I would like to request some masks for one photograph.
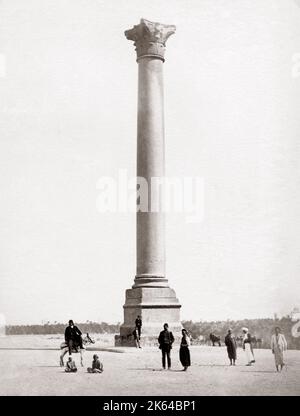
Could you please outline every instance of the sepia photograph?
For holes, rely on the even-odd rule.
[[[198,396],[300,396],[300,0],[0,0],[0,396],[102,396],[100,412],[177,411],[199,412]]]

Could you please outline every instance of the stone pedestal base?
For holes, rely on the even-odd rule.
[[[135,347],[136,349],[136,345],[133,336],[126,336],[116,335],[115,338],[115,346],[124,347]],[[142,333],[140,341],[140,346],[143,347],[154,347],[154,346],[158,348],[159,344],[158,343],[158,337],[160,330],[156,336],[151,336],[143,335],[143,333]],[[182,338],[182,335],[175,334],[172,330],[174,337],[174,345],[175,345],[179,346]]]
[[[135,327],[135,320],[139,314],[142,319],[142,326],[141,345],[157,345],[157,339],[159,334],[163,329],[163,324],[167,322],[175,338],[180,337],[182,326],[180,320],[180,305],[174,290],[168,287],[139,287],[126,290],[126,299],[124,307],[124,322],[121,326],[120,331],[120,336],[115,338],[115,346],[135,346],[134,340],[132,334]]]

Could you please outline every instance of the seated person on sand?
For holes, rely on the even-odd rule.
[[[94,353],[93,358],[92,367],[88,367],[87,370],[88,373],[102,373],[103,371],[103,364],[100,362],[99,357],[95,354]]]
[[[70,356],[66,364],[65,372],[77,372],[77,368],[75,362],[72,358],[71,356]]]

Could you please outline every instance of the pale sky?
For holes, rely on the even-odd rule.
[[[102,214],[97,211],[97,182],[103,175],[117,177],[119,169],[128,169],[129,175],[135,175],[136,134],[137,66],[133,44],[125,38],[124,31],[139,23],[140,17],[177,26],[176,34],[168,39],[164,69],[165,93],[166,167],[169,176],[198,176],[204,179],[204,220],[198,224],[187,224],[184,214],[170,214],[167,219],[167,276],[182,305],[181,319],[206,320],[269,317],[290,313],[294,306],[300,306],[300,225],[299,214],[300,192],[299,146],[300,126],[300,71],[292,70],[300,50],[300,0],[113,0],[1,0],[0,5],[0,309],[8,323],[38,323],[44,320],[66,322],[70,317],[79,322],[90,320],[122,323],[126,289],[132,286],[135,273],[135,214]]]

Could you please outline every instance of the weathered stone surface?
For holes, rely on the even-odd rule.
[[[154,211],[152,204],[160,207],[163,196],[151,183],[152,178],[163,178],[165,174],[164,112],[163,81],[163,68],[165,44],[169,36],[175,32],[175,26],[162,24],[141,19],[140,24],[125,32],[127,39],[134,41],[137,53],[139,70],[138,81],[138,115],[137,138],[137,177],[143,178],[148,184],[147,192],[151,202],[148,211],[137,210],[136,247],[136,274],[133,288],[127,290],[124,308],[124,322],[120,330],[120,337],[116,337],[116,345],[134,345],[131,335],[134,328],[137,315],[142,316],[143,326],[143,342],[153,345],[159,334],[164,323],[168,323],[175,336],[180,333],[181,328],[180,317],[180,305],[173,289],[169,287],[165,272],[165,213],[160,209]]]
[[[143,335],[152,336],[158,336],[159,332],[163,329],[163,324],[167,322],[174,335],[180,333],[182,327],[180,321],[180,305],[174,290],[168,287],[166,288],[154,288],[140,287],[126,290],[126,299],[124,307],[124,322],[120,330],[120,336],[126,336],[131,335],[135,325],[135,320],[138,315],[142,316],[143,325],[142,330]]]
[[[136,349],[136,345],[133,336],[129,336],[117,335],[115,337],[115,346],[126,347],[135,347]],[[157,336],[151,336],[142,334],[141,336],[140,343],[141,347],[157,347],[159,346],[158,341],[158,337],[159,333],[158,332]],[[183,337],[176,335],[173,331],[174,337],[174,346],[176,345],[180,345],[181,339]]]
[[[158,58],[164,61],[165,45],[168,38],[175,32],[176,28],[174,25],[166,25],[156,22],[152,22],[145,19],[141,19],[139,24],[134,26],[132,29],[125,31],[125,35],[128,40],[133,40],[136,47],[137,59],[138,60],[142,57],[153,57]]]

